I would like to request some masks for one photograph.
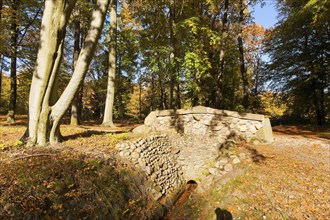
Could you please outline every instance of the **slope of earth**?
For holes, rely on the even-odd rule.
[[[275,128],[275,141],[269,145],[263,145],[253,146],[245,144],[241,144],[237,149],[243,152],[249,152],[251,159],[238,165],[232,172],[218,179],[205,191],[197,190],[182,206],[170,211],[166,219],[263,219],[329,219],[330,215],[330,148],[329,131],[323,130],[320,132],[304,127],[282,127]]]
[[[143,173],[137,171],[124,161],[117,158],[113,146],[119,141],[138,138],[138,136],[124,132],[130,129],[130,125],[117,124],[119,128],[111,129],[96,127],[77,127],[65,125],[60,128],[65,139],[62,143],[55,146],[41,147],[25,147],[19,140],[26,130],[26,117],[18,117],[17,123],[9,125],[2,121],[0,128],[0,219],[147,219],[156,206],[149,191],[149,186]],[[124,133],[115,134],[119,131]]]

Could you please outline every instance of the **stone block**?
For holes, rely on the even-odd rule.
[[[241,132],[246,132],[247,130],[247,126],[245,125],[241,125],[240,124],[239,129]]]
[[[155,121],[156,123],[157,117],[157,115],[155,111],[154,111],[150,113],[149,114],[145,119],[144,124],[149,127],[150,127],[152,126]]]
[[[213,129],[211,130],[218,131],[225,127],[226,126],[222,123],[219,123],[217,124],[211,128]]]
[[[215,176],[218,175],[218,169],[214,168],[208,168],[208,171],[210,174]]]
[[[191,109],[191,113],[196,114],[205,114],[207,113],[209,108],[202,106],[196,106]]]
[[[233,168],[232,164],[229,163],[224,166],[224,171],[229,172],[233,170]]]
[[[218,162],[219,165],[225,165],[229,162],[227,158],[224,158],[219,161]]]
[[[256,138],[261,141],[267,143],[272,143],[274,141],[273,137],[271,124],[269,118],[265,118],[263,122],[263,126],[256,132]]]
[[[256,127],[253,125],[248,125],[248,131],[249,131],[253,134],[255,134],[257,131]]]
[[[239,158],[237,158],[237,157],[233,159],[233,164],[237,164],[241,162]]]
[[[141,156],[140,155],[139,153],[135,151],[135,153],[134,151],[131,155],[132,159],[137,159]]]
[[[243,119],[258,121],[263,121],[264,119],[264,115],[257,114],[245,113],[238,113],[238,118]]]
[[[201,114],[193,114],[193,119],[197,121],[200,121],[202,119],[203,115]]]
[[[246,154],[244,153],[240,153],[239,156],[240,159],[242,160],[246,159]]]

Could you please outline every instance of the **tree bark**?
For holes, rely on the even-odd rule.
[[[0,107],[1,105],[2,101],[1,103],[2,89],[2,75],[3,61],[3,54],[0,53]]]
[[[3,55],[0,51],[0,105],[1,107],[1,103],[2,89],[2,76],[3,60]],[[0,0],[0,22],[1,24],[2,16],[3,0]]]
[[[10,96],[9,109],[7,117],[7,122],[10,123],[15,122],[16,101],[17,97],[17,59],[18,37],[18,28],[17,13],[19,8],[20,2],[19,0],[14,0],[12,4],[12,11],[10,29],[10,47],[11,65],[10,82]]]
[[[177,61],[176,59],[178,54],[177,51],[177,40],[174,31],[176,23],[176,0],[172,0],[169,9],[170,18],[169,16],[170,34],[170,40],[172,45],[173,51],[174,52],[170,54],[170,59],[173,63],[173,67],[171,68],[170,77],[170,89],[169,94],[170,92],[169,103],[169,107],[172,109],[177,108],[174,98],[175,84],[176,86],[177,80]]]
[[[243,92],[244,94],[242,104],[245,110],[247,110],[249,106],[249,86],[245,64],[244,55],[244,49],[242,33],[243,29],[244,21],[244,14],[245,6],[243,2],[243,0],[240,0],[239,5],[240,12],[239,13],[239,31],[237,39],[239,51],[240,69],[242,80]]]
[[[321,94],[318,94],[318,91],[319,89],[317,85],[316,79],[314,79],[312,80],[313,94],[313,101],[316,115],[317,123],[320,126],[324,124],[325,122],[325,116],[322,110],[323,110],[321,96]]]
[[[116,32],[117,26],[117,0],[113,0],[111,1],[110,22],[110,31],[109,36],[110,40],[109,49],[109,63],[108,76],[107,93],[103,120],[102,125],[110,127],[115,127],[113,120],[114,95],[115,91],[115,87],[116,65],[116,48],[117,36]]]
[[[38,51],[36,65],[31,84],[29,103],[29,124],[28,128],[29,132],[29,143],[32,145],[38,144],[39,145],[45,145],[49,126],[48,119],[50,111],[50,97],[57,73],[53,70],[57,70],[60,63],[60,56],[65,34],[65,29],[71,13],[76,2],[76,0],[72,0],[68,2],[59,0],[57,1],[45,1],[45,6],[41,25],[39,50]],[[44,134],[40,134],[41,131],[44,132]]]
[[[176,103],[176,107],[179,109],[181,109],[181,94],[180,87],[180,83],[178,83],[177,86],[177,91],[176,95],[177,95]]]
[[[155,93],[155,73],[153,70],[151,73],[151,89],[150,104],[150,112],[154,110],[154,103],[155,97],[153,96],[157,95]]]
[[[72,70],[74,71],[79,55],[80,51],[80,37],[81,31],[79,18],[80,14],[78,8],[76,17],[77,16],[73,22],[74,26],[74,46],[73,61]],[[71,107],[71,115],[70,124],[73,125],[80,125],[81,117],[81,100],[82,86],[80,90],[79,88],[78,91],[75,96]]]
[[[138,82],[139,88],[139,119],[141,119],[142,113],[142,81],[140,78]]]
[[[51,97],[56,91],[55,85],[57,74],[61,61],[65,31],[70,15],[77,0],[66,1],[58,0],[56,1],[46,1],[42,23],[39,52],[38,52],[36,66],[32,81],[29,102],[29,141],[30,145],[46,145],[48,140],[51,144],[56,143],[60,140],[60,132],[59,128],[61,119],[71,104],[75,94],[82,83],[95,50],[96,45],[99,38],[109,3],[109,0],[98,0],[95,5],[93,12],[91,24],[86,37],[85,42],[80,53],[72,78],[59,99],[54,103]]]
[[[228,16],[229,0],[225,0],[224,3],[224,13],[222,19],[222,29],[220,33],[221,42],[220,47],[219,64],[220,64],[217,77],[217,85],[216,92],[215,107],[217,108],[221,108],[222,102],[222,84],[225,66],[225,40],[227,36],[227,31]]]
[[[106,12],[108,8],[109,4],[109,0],[97,0],[92,15],[92,19],[91,24],[86,36],[85,41],[80,53],[74,72],[70,81],[68,85],[65,89],[62,95],[53,107],[49,118],[53,121],[53,125],[51,129],[49,138],[51,143],[55,143],[59,141],[57,136],[57,132],[59,129],[60,121],[72,102],[75,94],[79,88],[82,84],[95,51],[95,49],[99,39],[105,18]]]
[[[166,100],[165,89],[162,82],[163,80],[163,75],[161,70],[161,66],[159,62],[158,63],[158,85],[160,92],[160,99],[159,108],[163,110],[168,108],[167,107]]]

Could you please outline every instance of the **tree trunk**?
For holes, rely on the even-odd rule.
[[[109,0],[98,0],[95,5],[93,12],[91,24],[86,37],[85,42],[80,53],[72,78],[59,99],[53,105],[51,97],[56,91],[54,86],[61,61],[65,31],[70,15],[77,0],[66,1],[58,0],[56,1],[46,1],[42,23],[39,52],[38,52],[36,66],[31,85],[29,104],[29,144],[45,146],[48,140],[51,144],[59,142],[60,136],[60,121],[72,102],[75,94],[82,83],[95,50],[96,45],[99,38],[109,3]]]
[[[17,59],[18,37],[18,31],[17,14],[20,3],[20,1],[18,0],[14,0],[12,6],[12,11],[10,29],[10,45],[11,67],[10,82],[11,80],[10,87],[10,96],[9,109],[7,117],[7,122],[10,123],[15,122],[16,101],[17,93]]]
[[[138,82],[139,88],[139,119],[143,118],[141,117],[142,115],[142,81],[140,78]]]
[[[175,106],[175,102],[174,97],[175,86],[177,83],[177,72],[178,68],[177,60],[176,60],[178,55],[177,48],[177,41],[174,30],[176,25],[176,0],[172,0],[169,8],[169,12],[170,18],[169,16],[170,34],[170,40],[172,45],[171,45],[173,49],[173,53],[170,54],[170,61],[173,62],[173,66],[170,71],[170,94],[169,107],[172,109],[176,108],[179,106]]]
[[[316,79],[313,79],[312,83],[313,91],[313,99],[315,111],[316,114],[317,124],[321,126],[322,125],[324,124],[325,120],[325,114],[324,116],[322,109],[323,111],[322,105],[321,94],[318,94],[318,91],[319,89],[317,85]]]
[[[245,110],[247,110],[249,106],[249,88],[248,90],[249,85],[248,81],[246,68],[245,66],[243,40],[242,34],[244,22],[244,13],[245,7],[243,1],[244,0],[240,0],[239,5],[240,9],[239,16],[239,31],[237,39],[239,51],[240,69],[242,80],[243,91],[244,93],[242,104]]]
[[[0,51],[0,105],[1,107],[1,103],[2,89],[2,76],[3,60],[3,55]],[[0,23],[1,25],[2,16],[3,0],[0,0]]]
[[[81,31],[79,18],[80,14],[78,9],[76,17],[77,16],[73,22],[74,26],[74,44],[73,63],[72,67],[73,73],[79,56],[80,50],[80,33]],[[80,96],[82,95],[82,89],[78,89],[78,91],[75,95],[71,108],[71,115],[70,124],[73,125],[80,125],[81,115],[81,107],[82,107],[80,102],[81,102]]]
[[[154,96],[156,95],[155,92],[155,73],[153,70],[151,73],[151,90],[150,105],[150,111],[153,111],[154,109],[154,98],[155,100]]]
[[[219,64],[220,64],[217,77],[217,85],[216,92],[215,107],[217,108],[221,108],[222,102],[222,84],[225,66],[225,40],[227,36],[227,31],[228,16],[229,0],[225,0],[224,3],[224,12],[222,20],[222,29],[220,34],[221,42],[220,47]]]
[[[167,107],[166,100],[165,89],[162,82],[163,80],[163,75],[161,70],[161,66],[159,62],[158,63],[158,84],[160,92],[160,99],[159,108],[163,110],[168,108]]]
[[[50,113],[50,98],[57,73],[59,66],[62,52],[65,30],[69,17],[76,2],[76,0],[72,0],[68,2],[59,0],[57,1],[45,1],[45,7],[41,25],[39,50],[38,51],[36,65],[31,84],[29,103],[29,143],[32,145],[38,144],[39,145],[46,145],[46,137],[49,132],[48,130],[49,124],[48,117]]]
[[[110,21],[110,31],[109,36],[110,40],[109,49],[109,61],[108,78],[107,93],[104,114],[104,118],[102,124],[102,125],[110,127],[115,127],[113,120],[114,97],[115,89],[116,64],[116,48],[117,36],[116,32],[117,26],[117,0],[112,0],[111,4]]]
[[[1,105],[2,101],[1,103],[2,89],[2,75],[3,61],[3,54],[0,53],[0,107]]]
[[[262,58],[258,57],[257,56],[257,61],[255,65],[254,66],[254,71],[253,69],[254,73],[255,80],[254,85],[254,95],[257,96],[258,94],[259,89],[259,85],[260,71],[259,72],[260,68],[260,64],[261,60],[260,59]]]
[[[176,107],[179,109],[181,109],[181,95],[180,97],[181,93],[180,88],[180,83],[178,83],[177,86],[177,97],[176,102],[177,100],[176,105]]]

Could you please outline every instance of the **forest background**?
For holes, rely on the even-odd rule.
[[[106,16],[104,26],[92,60],[83,83],[80,87],[73,102],[73,110],[66,110],[66,116],[71,116],[71,122],[77,124],[86,119],[103,119],[109,72],[110,42],[115,43],[115,97],[113,113],[115,119],[141,120],[151,111],[157,109],[176,109],[199,105],[244,112],[260,113],[271,117],[274,123],[309,123],[323,125],[329,122],[330,28],[329,24],[330,4],[328,0],[282,0],[274,1],[279,14],[278,22],[274,27],[267,29],[257,24],[251,14],[252,5],[268,3],[260,0],[124,0],[110,2],[117,6],[115,35],[109,35],[111,25],[110,12]],[[30,89],[32,77],[36,64],[44,2],[33,0],[0,0],[0,114],[9,114],[8,121],[13,120],[15,114],[28,114]],[[86,37],[95,1],[79,0],[74,8],[66,29],[62,60],[58,74],[58,98],[68,84],[74,70],[75,54],[79,53]]]

